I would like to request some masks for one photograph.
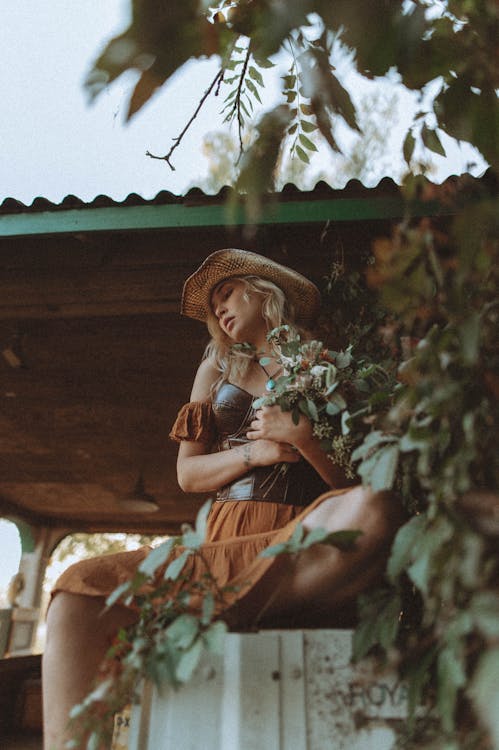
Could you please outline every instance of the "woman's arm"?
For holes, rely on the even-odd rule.
[[[293,421],[291,412],[283,412],[279,406],[264,407],[258,411],[247,435],[251,440],[267,439],[277,441],[286,439],[317,472],[328,485],[333,488],[341,488],[348,484],[342,469],[330,460],[320,446],[320,440],[313,436],[312,424],[305,416],[301,414],[297,425]]]
[[[177,461],[177,476],[180,487],[186,492],[207,492],[214,491],[242,476],[255,466],[271,465],[281,462],[294,462],[299,460],[299,456],[288,443],[281,443],[262,438],[224,451],[211,452],[211,445],[197,441],[184,441],[180,443]],[[209,360],[204,360],[198,369],[194,382],[190,399],[192,401],[209,401],[211,387],[220,374]]]

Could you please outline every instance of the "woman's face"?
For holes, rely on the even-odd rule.
[[[222,282],[214,289],[211,299],[212,308],[221,329],[230,339],[237,343],[258,343],[265,338],[266,326],[262,313],[262,299],[260,295],[248,292],[244,281],[237,279],[229,279]]]

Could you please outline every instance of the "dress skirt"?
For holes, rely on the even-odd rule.
[[[297,506],[255,501],[236,501],[214,502],[208,519],[207,540],[202,546],[203,560],[197,556],[190,557],[188,574],[189,584],[205,575],[207,563],[219,586],[231,588],[227,597],[227,609],[236,610],[238,624],[245,623],[250,626],[255,612],[264,611],[269,593],[278,586],[286,556],[263,557],[259,554],[266,548],[289,540],[297,527],[310,512],[328,498],[344,493],[345,489],[328,491],[305,508]],[[143,547],[136,550],[99,556],[78,562],[69,567],[57,581],[52,592],[52,598],[61,592],[106,598],[118,586],[131,578],[142,561],[150,551],[150,547]],[[264,576],[267,582],[264,587],[257,587]],[[245,602],[248,602],[248,618],[245,617]],[[346,618],[350,622],[351,612],[345,613]],[[260,602],[258,588],[262,588]],[[258,596],[251,595],[255,590]]]

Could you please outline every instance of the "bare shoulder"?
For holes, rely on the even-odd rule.
[[[202,361],[196,373],[191,393],[190,401],[205,401],[209,399],[211,394],[211,389],[213,385],[219,377],[220,374],[217,368],[211,360],[208,358]]]

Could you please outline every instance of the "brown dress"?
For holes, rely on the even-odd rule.
[[[330,490],[311,466],[305,460],[291,464],[279,464],[273,467],[256,467],[232,483],[220,489],[210,511],[207,528],[207,540],[203,547],[203,556],[221,587],[227,585],[234,588],[230,605],[243,606],[248,593],[274,567],[277,575],[282,559],[259,556],[266,547],[288,540],[299,522],[314,507],[325,499],[344,490]],[[212,450],[226,450],[247,440],[246,433],[254,414],[251,394],[236,386],[226,383],[221,386],[212,402],[191,402],[182,407],[169,436],[179,442],[185,440],[205,443]],[[106,598],[117,586],[130,578],[149,551],[149,547],[138,550],[96,557],[76,563],[65,571],[55,584],[52,596],[62,591]],[[204,564],[194,558],[190,564],[189,577],[191,581],[205,572]],[[260,606],[264,610],[266,593]],[[255,601],[250,607],[255,611]]]

